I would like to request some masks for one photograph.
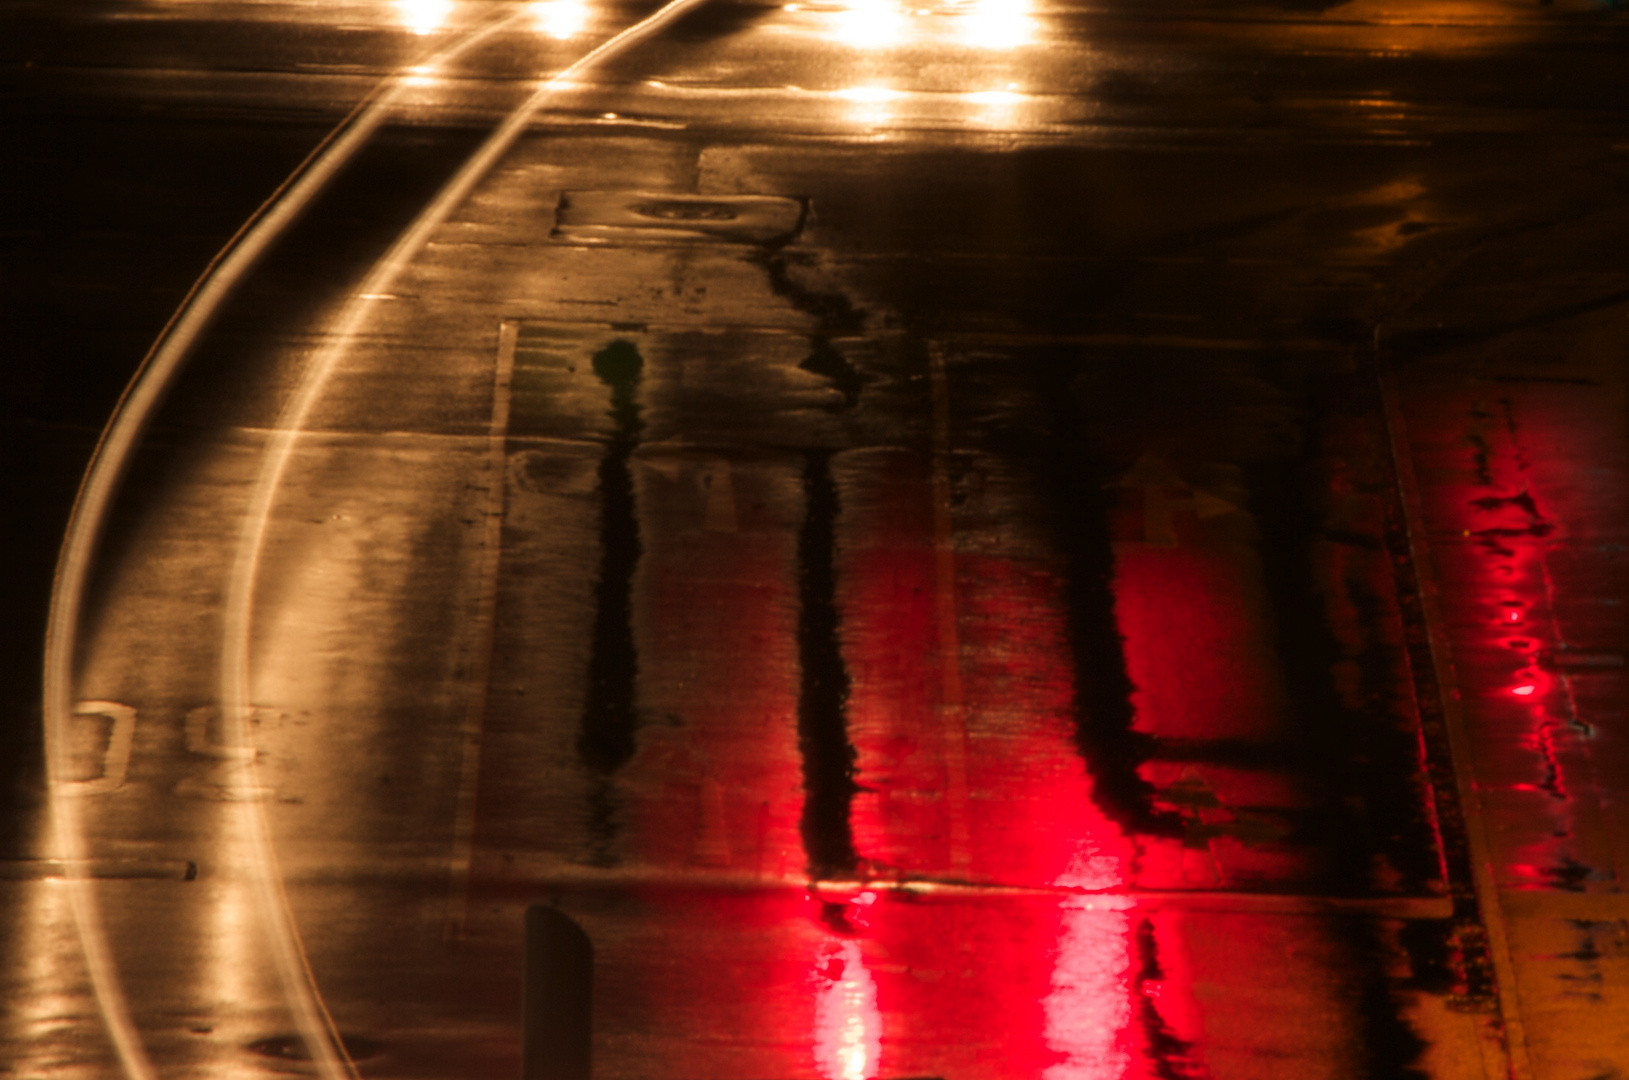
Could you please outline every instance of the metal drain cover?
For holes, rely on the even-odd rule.
[[[697,241],[758,244],[781,243],[794,237],[802,226],[807,206],[803,200],[777,196],[715,196],[627,191],[578,191],[560,193],[553,237],[582,242],[674,242]]]

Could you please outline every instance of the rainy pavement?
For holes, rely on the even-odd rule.
[[[542,903],[576,920],[594,944],[593,1076],[737,1080],[958,1078],[1609,1077],[1624,1074],[1629,911],[1618,892],[1623,654],[1625,116],[1607,93],[1626,29],[1616,12],[1579,5],[1084,8],[1036,3],[711,5],[531,100],[541,108],[454,199],[437,194],[551,73],[650,11],[554,4],[103,5],[66,14],[17,4],[6,102],[19,117],[168,118],[218,131],[337,122],[380,80],[399,74],[375,130],[224,303],[132,444],[106,511],[69,534],[47,662],[48,799],[9,823],[0,1068],[20,1077],[520,1076],[525,909]]]

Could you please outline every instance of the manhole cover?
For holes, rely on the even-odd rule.
[[[553,236],[573,241],[629,243],[702,241],[750,244],[782,243],[794,237],[801,228],[806,210],[804,200],[784,197],[752,195],[714,196],[623,191],[580,191],[560,193]]]

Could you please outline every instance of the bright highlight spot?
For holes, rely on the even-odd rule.
[[[1518,696],[1531,696],[1537,692],[1537,686],[1530,684],[1524,684],[1512,688],[1511,693]]]
[[[442,28],[450,16],[454,5],[452,0],[396,0],[398,15],[403,25],[413,33],[419,35],[426,35]]]
[[[1123,1080],[1132,1064],[1125,1037],[1132,1017],[1132,967],[1131,921],[1125,910],[1135,903],[1125,896],[1070,896],[1061,902],[1061,927],[1050,990],[1043,1002],[1046,1045],[1064,1058],[1044,1071],[1044,1080]],[[1083,844],[1057,885],[1085,889],[1107,889],[1123,883],[1117,859],[1093,854]]]
[[[583,0],[546,0],[532,5],[532,12],[538,31],[556,40],[565,40],[578,36],[586,29],[590,14],[590,6]]]
[[[970,0],[960,6],[959,35],[965,44],[979,48],[1005,50],[1018,48],[1031,43],[1034,39],[1036,30],[1035,22],[1028,14],[1029,6],[1026,0]]]
[[[860,49],[881,49],[897,44],[906,36],[908,17],[895,0],[854,0],[848,8],[838,13],[838,27],[835,37],[844,43]]]
[[[1023,100],[1023,95],[1012,91],[990,90],[967,94],[967,100],[977,104],[995,106],[1009,106],[1017,104]]]
[[[845,941],[840,952],[828,958],[822,978],[826,985],[821,989],[816,1008],[815,1048],[818,1069],[824,1080],[872,1080],[877,1076],[880,1056],[881,1015],[877,1005],[875,981],[863,963],[858,942]]]

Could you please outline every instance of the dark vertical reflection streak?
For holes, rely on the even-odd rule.
[[[856,753],[848,738],[846,715],[850,679],[841,654],[836,596],[835,533],[839,502],[829,451],[809,451],[802,476],[806,507],[798,541],[800,688],[798,710],[799,743],[803,761],[805,795],[801,831],[810,875],[818,878],[854,870],[858,862],[850,820],[850,807],[857,787],[854,781]]]
[[[633,343],[617,339],[593,356],[594,374],[611,389],[610,412],[614,426],[598,471],[601,506],[601,563],[595,589],[595,616],[578,750],[583,762],[599,775],[589,795],[590,831],[603,849],[615,833],[614,803],[605,776],[625,765],[635,752],[637,656],[632,623],[632,582],[642,551],[630,459],[644,426],[636,396],[644,361]],[[602,850],[598,854],[602,861],[608,854]]]
[[[1194,1053],[1194,1046],[1173,1031],[1159,1010],[1155,989],[1166,977],[1159,959],[1159,949],[1155,926],[1145,917],[1136,925],[1135,942],[1138,966],[1135,978],[1138,1018],[1154,1074],[1160,1080],[1208,1080],[1211,1074]]]
[[[1292,737],[1304,758],[1306,774],[1323,803],[1309,823],[1321,841],[1324,853],[1323,890],[1336,895],[1361,895],[1372,889],[1376,859],[1398,845],[1387,841],[1407,826],[1408,807],[1376,805],[1365,773],[1388,749],[1377,735],[1391,720],[1382,712],[1347,708],[1334,682],[1334,673],[1344,654],[1328,622],[1310,556],[1324,528],[1311,496],[1304,463],[1309,446],[1290,461],[1247,469],[1251,503],[1260,531],[1264,578],[1273,612],[1274,640],[1293,714]],[[1386,1080],[1420,1080],[1426,1075],[1415,1066],[1426,1046],[1403,1017],[1384,965],[1386,947],[1373,920],[1342,920],[1338,932],[1354,962],[1351,970],[1365,1053],[1365,1075]],[[1386,767],[1413,770],[1418,761],[1382,759]],[[1304,402],[1315,409],[1309,419],[1317,423],[1316,401]]]
[[[1154,835],[1182,835],[1181,817],[1153,809],[1154,788],[1137,771],[1154,751],[1154,739],[1135,730],[1134,686],[1127,672],[1123,638],[1116,619],[1113,589],[1114,560],[1109,523],[1109,496],[1105,486],[1113,472],[1087,454],[1080,410],[1075,407],[1073,383],[1081,364],[1077,355],[1041,356],[1036,389],[1049,426],[1035,466],[1064,564],[1064,591],[1076,684],[1074,710],[1076,744],[1093,784],[1093,798],[1105,816],[1128,831]]]

